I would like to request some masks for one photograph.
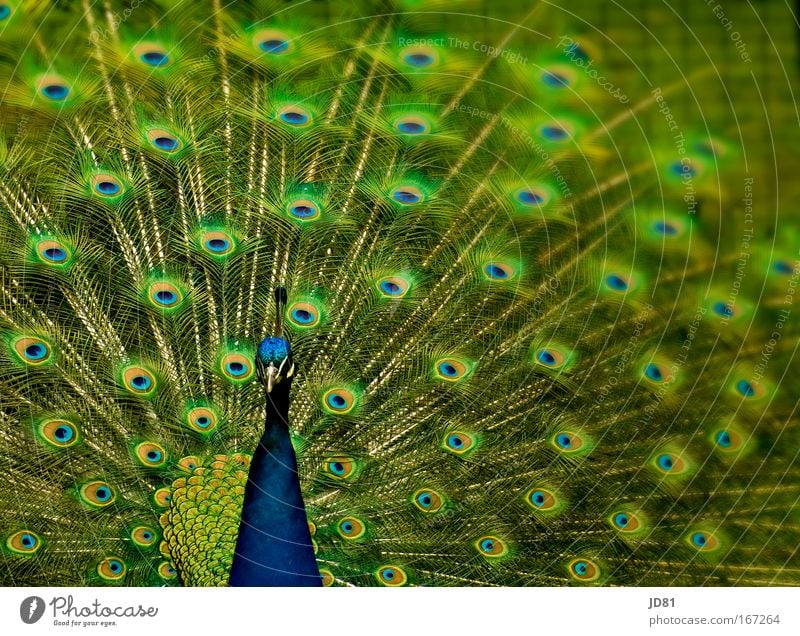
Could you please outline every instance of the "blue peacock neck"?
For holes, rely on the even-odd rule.
[[[250,467],[235,554],[229,580],[229,586],[321,586],[321,580],[314,553],[298,476],[296,458],[288,428],[289,399],[291,379],[284,379],[276,384],[267,394],[265,430],[255,451]]]

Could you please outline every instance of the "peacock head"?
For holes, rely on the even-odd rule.
[[[295,366],[293,362],[290,343],[286,339],[276,336],[270,336],[261,341],[258,347],[256,359],[256,365],[259,376],[267,392],[271,393],[273,388],[282,381],[290,383],[295,371]]]

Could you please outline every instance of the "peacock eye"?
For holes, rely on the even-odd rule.
[[[656,232],[662,235],[667,236],[676,236],[679,232],[679,228],[672,224],[667,222],[660,221],[656,221],[653,226]]]
[[[141,465],[148,467],[154,468],[163,466],[166,461],[166,453],[164,447],[154,442],[144,442],[137,445],[134,450],[134,455]]]
[[[568,129],[561,125],[556,123],[551,123],[543,125],[539,130],[541,136],[547,141],[562,142],[570,138],[570,133]]]
[[[160,564],[158,568],[158,573],[160,577],[164,580],[171,580],[176,578],[177,574],[176,570],[171,563],[165,561]]]
[[[153,496],[154,501],[158,507],[162,508],[166,508],[170,506],[172,499],[171,491],[168,487],[164,487],[156,490]]]
[[[0,21],[3,21],[7,19],[11,14],[11,8],[6,4],[0,4]]]
[[[54,83],[43,85],[40,92],[47,98],[54,101],[63,101],[69,94],[69,87],[64,84]]]
[[[149,547],[155,544],[156,540],[158,539],[158,535],[155,530],[147,526],[137,526],[132,529],[130,535],[133,542],[140,547]]]
[[[143,397],[147,397],[155,391],[157,384],[155,376],[147,369],[141,366],[133,366],[125,368],[122,375],[124,387],[129,391],[135,394]]]
[[[257,48],[264,53],[271,56],[282,56],[289,52],[294,48],[292,40],[287,34],[277,30],[271,29],[262,30],[254,34],[252,41]]]
[[[670,452],[663,452],[655,456],[654,463],[659,472],[665,475],[678,475],[686,471],[687,467],[686,462],[677,454]]]
[[[527,207],[538,207],[544,204],[548,201],[548,196],[544,191],[536,188],[526,188],[516,192],[516,198],[518,202]]]
[[[127,567],[124,561],[117,557],[107,557],[97,565],[97,573],[103,578],[107,580],[118,580],[124,577],[127,571]]]
[[[19,554],[33,554],[41,548],[42,542],[38,534],[28,529],[18,531],[10,535],[6,541],[6,547],[13,552]]]
[[[27,337],[22,336],[16,339],[13,344],[14,350],[21,361],[31,365],[40,365],[50,361],[52,354],[51,345],[41,338],[31,336]]]
[[[109,505],[114,502],[116,495],[114,491],[109,484],[103,481],[93,481],[82,486],[80,490],[80,496],[82,501],[92,507],[97,508],[101,508]]]
[[[148,296],[153,306],[164,310],[174,309],[180,305],[183,300],[183,294],[181,290],[178,286],[168,282],[157,282],[150,285],[148,291]]]
[[[355,474],[356,464],[352,458],[347,456],[334,456],[326,460],[323,467],[325,472],[330,476],[338,480],[345,480],[350,478]]]
[[[386,298],[391,298],[398,299],[404,297],[408,292],[410,288],[409,282],[400,276],[389,276],[378,280],[377,285],[379,291],[382,296]]]
[[[554,438],[555,446],[560,450],[568,453],[580,450],[584,445],[584,441],[582,437],[574,432],[564,431],[556,434]]]
[[[79,431],[77,425],[69,421],[61,419],[50,419],[42,421],[38,429],[41,437],[50,444],[57,447],[64,448],[71,446],[77,443],[79,439]]]
[[[423,193],[417,187],[409,185],[403,185],[392,190],[391,195],[392,199],[398,203],[405,205],[411,205],[421,202],[424,198]]]
[[[169,54],[165,48],[157,44],[151,43],[139,43],[133,49],[133,54],[137,60],[146,66],[157,69],[169,66],[172,60]]]
[[[436,491],[429,489],[422,489],[415,492],[413,496],[414,505],[421,511],[427,513],[433,513],[439,511],[443,505],[443,497]]]
[[[625,512],[617,512],[611,516],[611,525],[617,530],[623,533],[632,533],[636,531],[640,528],[641,524],[639,517],[633,513]]]
[[[561,89],[567,87],[574,82],[574,74],[567,69],[562,67],[552,67],[554,68],[545,69],[540,76],[541,81],[548,87],[551,88]]]
[[[765,389],[758,383],[744,378],[740,378],[735,381],[734,387],[737,394],[742,397],[748,400],[755,400],[765,396]]]
[[[690,545],[699,551],[706,552],[712,551],[719,547],[719,542],[717,538],[713,533],[704,531],[696,531],[690,533],[687,538]]]
[[[423,118],[418,116],[405,116],[395,120],[394,125],[395,129],[406,136],[419,136],[430,132],[431,128],[430,123]]]
[[[353,540],[363,537],[366,531],[366,525],[359,519],[355,517],[345,517],[338,523],[337,528],[338,533],[344,538],[349,540]]]
[[[462,455],[473,449],[476,445],[476,438],[472,435],[468,433],[459,431],[455,431],[446,435],[444,439],[444,448],[449,451],[459,455]]]
[[[244,382],[252,376],[254,371],[253,366],[249,358],[241,353],[233,352],[224,355],[220,361],[220,368],[224,376],[235,382]]]
[[[312,117],[309,111],[298,106],[287,106],[279,109],[277,116],[282,122],[296,128],[300,128],[309,125],[312,121]]]
[[[174,153],[182,147],[182,143],[178,137],[168,130],[160,128],[154,128],[147,131],[147,138],[152,147],[160,151],[167,153]]]
[[[543,348],[536,351],[534,358],[536,363],[541,365],[550,369],[558,369],[565,365],[566,357],[555,348]]]
[[[723,452],[731,452],[739,450],[743,444],[743,439],[742,435],[739,431],[732,428],[726,428],[714,432],[712,437],[717,448]]]
[[[551,491],[541,488],[536,488],[529,490],[526,496],[526,502],[536,510],[545,511],[553,509],[557,503],[557,498]]]
[[[309,199],[298,199],[289,203],[287,207],[288,212],[291,217],[303,221],[312,221],[320,218],[321,212],[320,206],[315,202]]]
[[[350,412],[355,405],[355,397],[352,392],[344,388],[331,388],[323,396],[323,405],[329,413],[344,414]]]
[[[190,409],[186,412],[185,421],[190,428],[200,433],[208,433],[216,427],[218,419],[215,413],[210,408],[202,407],[196,407]]]
[[[41,261],[49,265],[63,265],[67,263],[71,256],[71,250],[64,244],[55,240],[40,240],[36,245],[36,254]]]
[[[404,570],[397,566],[391,566],[387,565],[379,568],[376,572],[376,577],[379,583],[387,586],[398,587],[406,584],[407,580],[407,576]]]
[[[296,302],[289,306],[287,311],[290,322],[299,327],[304,328],[312,327],[316,325],[320,322],[320,311],[315,305],[309,302]]]
[[[412,47],[404,49],[401,53],[401,58],[406,65],[419,69],[429,67],[435,64],[437,57],[434,50],[427,47]]]
[[[229,254],[235,249],[235,240],[228,234],[221,231],[207,231],[201,237],[200,244],[203,250],[209,254],[216,257],[224,256]]]
[[[91,182],[94,193],[106,198],[112,198],[121,194],[124,190],[122,182],[115,176],[109,173],[98,173],[92,177]]]
[[[516,272],[513,266],[507,263],[496,261],[491,261],[483,265],[483,272],[487,279],[494,281],[498,281],[502,282],[510,280],[515,276]]]
[[[644,376],[646,380],[653,384],[665,384],[671,381],[673,378],[668,368],[662,364],[654,362],[650,362],[645,367],[644,372]]]
[[[604,283],[608,289],[615,292],[626,292],[630,287],[630,278],[621,274],[613,273],[606,276]]]
[[[491,558],[495,558],[503,556],[508,553],[508,548],[505,542],[501,539],[492,535],[488,535],[477,540],[476,545],[481,555]]]
[[[574,578],[580,581],[585,582],[593,581],[599,578],[600,572],[599,567],[594,563],[587,559],[575,559],[569,563],[568,568],[570,575]]]
[[[719,316],[725,318],[729,318],[733,316],[735,310],[725,302],[720,301],[713,303],[712,308],[713,312]]]
[[[200,460],[195,456],[186,456],[182,458],[177,462],[178,468],[188,473],[193,473],[201,464]]]
[[[436,361],[434,368],[436,377],[447,382],[456,382],[467,376],[469,369],[465,363],[455,358],[444,358]]]

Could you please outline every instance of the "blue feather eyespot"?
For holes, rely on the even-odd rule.
[[[477,540],[475,544],[482,556],[492,558],[502,557],[508,554],[508,547],[504,541],[497,537],[492,535],[488,535]]]
[[[62,266],[66,265],[72,257],[71,250],[62,242],[50,239],[45,239],[37,242],[35,246],[36,254],[39,260],[47,265]]]
[[[740,376],[734,378],[733,385],[733,390],[736,395],[747,401],[755,401],[763,398],[766,394],[766,389],[760,382]]]
[[[791,276],[795,272],[796,266],[789,261],[783,260],[776,260],[773,264],[773,271],[778,274],[782,276]]]
[[[316,202],[309,199],[298,199],[289,203],[287,207],[287,211],[292,218],[303,221],[312,221],[320,218],[321,212],[321,208]]]
[[[42,86],[40,90],[42,95],[48,99],[54,101],[63,101],[68,97],[70,90],[66,84],[56,83],[49,83]]]
[[[542,189],[532,187],[530,188],[523,188],[515,193],[515,197],[518,202],[527,207],[539,207],[545,204],[549,201],[549,195]]]
[[[148,370],[141,366],[132,366],[124,369],[122,375],[123,386],[129,391],[142,397],[146,397],[153,393],[157,387],[157,382],[155,376]]]
[[[14,553],[24,555],[31,555],[36,553],[42,546],[42,542],[38,534],[30,530],[20,530],[10,535],[6,541],[6,547]]]
[[[134,59],[148,67],[155,69],[159,69],[169,66],[172,61],[167,50],[163,46],[153,43],[139,43],[133,49],[133,53]]]
[[[98,173],[92,177],[91,181],[92,189],[94,193],[106,198],[113,198],[118,196],[124,192],[124,187],[121,181],[116,177],[108,173]]]
[[[58,448],[66,448],[75,445],[79,440],[79,430],[77,425],[67,420],[55,418],[43,420],[37,428],[40,438],[47,443]]]
[[[350,478],[355,474],[356,468],[356,464],[355,460],[347,456],[336,456],[328,458],[324,463],[323,470],[327,475],[337,480],[346,480]]]
[[[560,352],[553,348],[541,348],[534,353],[534,361],[538,364],[550,369],[558,369],[564,366],[567,358]]]
[[[379,568],[375,574],[376,578],[380,584],[387,586],[397,587],[405,585],[407,582],[407,576],[403,569],[397,566],[391,566],[387,565]]]
[[[211,408],[203,407],[195,407],[188,410],[185,416],[185,420],[190,429],[200,433],[209,433],[215,428],[218,422],[218,418],[216,414]]]
[[[688,157],[686,161],[675,161],[669,164],[669,171],[673,176],[687,178],[696,177],[697,171],[694,166],[693,167]]]
[[[415,69],[426,69],[435,65],[439,59],[436,49],[424,46],[405,47],[400,53],[400,58],[406,65]]]
[[[232,236],[225,232],[218,230],[211,230],[203,233],[200,238],[200,245],[205,252],[215,257],[224,257],[232,253],[236,247],[236,243]]]
[[[290,52],[294,49],[294,43],[291,37],[287,34],[281,31],[273,29],[266,29],[258,32],[253,35],[252,41],[256,48],[262,52],[270,56],[280,57]]]
[[[253,375],[254,369],[252,364],[248,357],[238,352],[232,352],[224,355],[220,361],[220,369],[223,375],[230,380],[236,382],[243,382],[249,379]]]
[[[514,267],[507,263],[496,261],[491,261],[484,264],[482,270],[486,278],[493,281],[503,282],[511,280],[517,275]]]
[[[656,455],[654,459],[654,465],[660,473],[667,475],[678,475],[686,471],[687,467],[685,461],[677,454],[669,452],[664,452]]]
[[[403,205],[412,205],[420,202],[424,200],[424,196],[420,189],[411,185],[401,185],[392,190],[391,196],[394,201]]]
[[[148,289],[148,297],[152,305],[157,308],[168,310],[177,308],[183,302],[183,294],[180,288],[170,282],[153,282]]]
[[[298,106],[295,105],[291,106],[287,106],[280,109],[277,114],[278,118],[284,123],[296,128],[306,127],[312,123],[312,116],[308,111]]]
[[[610,519],[612,527],[622,533],[633,533],[639,530],[641,526],[641,521],[637,515],[626,511],[622,511],[612,514]]]
[[[564,453],[573,453],[583,449],[585,445],[585,441],[581,436],[576,433],[568,431],[562,431],[555,434],[553,441],[556,449]]]
[[[724,453],[732,453],[741,449],[744,443],[744,439],[741,432],[732,427],[727,427],[713,432],[712,437],[712,442],[718,450]]]
[[[344,414],[349,412],[354,408],[356,400],[354,394],[350,391],[344,388],[337,387],[328,390],[324,394],[322,399],[325,410],[331,413],[338,414]]]
[[[153,496],[153,501],[157,507],[162,508],[167,508],[171,505],[172,499],[172,494],[170,488],[164,487],[156,490]]]
[[[11,14],[11,8],[6,4],[0,4],[0,21],[6,20]]]
[[[706,552],[713,551],[719,547],[719,540],[713,533],[705,531],[696,531],[688,533],[687,540],[691,546],[699,551]]]
[[[394,123],[394,128],[401,133],[408,136],[418,136],[426,134],[431,131],[431,124],[425,119],[419,116],[408,115],[398,118]]]
[[[644,376],[647,381],[653,384],[659,384],[659,385],[668,383],[674,379],[670,371],[665,365],[655,362],[649,362],[644,369]]]
[[[174,567],[170,562],[165,561],[160,563],[158,567],[158,574],[163,580],[167,581],[175,579],[177,576],[177,571]]]
[[[125,575],[128,568],[123,560],[117,557],[107,557],[97,565],[97,573],[105,580],[114,581],[122,579]]]
[[[52,350],[50,344],[41,338],[32,336],[28,337],[22,336],[14,340],[13,347],[16,354],[22,362],[33,366],[42,365],[48,362],[52,359]]]
[[[614,292],[621,293],[627,292],[631,286],[631,280],[628,276],[618,273],[611,273],[605,277],[604,281],[606,288]]]
[[[344,538],[350,540],[355,540],[363,537],[366,532],[366,526],[362,521],[355,517],[350,516],[342,519],[337,525],[337,532]]]
[[[465,363],[455,358],[443,358],[435,362],[434,370],[436,378],[449,382],[456,382],[467,376],[469,369]]]
[[[589,582],[597,580],[600,575],[600,570],[598,566],[589,559],[578,558],[571,561],[568,565],[568,571],[572,578],[582,582]]]
[[[399,276],[390,276],[379,279],[377,282],[377,288],[381,295],[386,298],[399,299],[404,297],[408,292],[410,288],[410,284],[408,280]]]
[[[544,140],[552,142],[563,142],[569,140],[571,137],[571,133],[569,129],[560,123],[555,122],[551,122],[544,125],[539,128],[539,134]]]
[[[311,303],[306,301],[299,301],[290,305],[287,310],[287,314],[290,322],[296,326],[302,328],[309,328],[318,325],[321,319],[320,309]]]
[[[549,88],[562,89],[567,87],[574,82],[575,75],[571,70],[560,66],[558,67],[554,67],[544,70],[540,77],[541,81]]]
[[[86,484],[81,487],[79,493],[81,500],[86,504],[94,508],[102,508],[110,505],[116,500],[116,493],[108,483],[103,481],[94,481]]]
[[[477,444],[477,439],[472,435],[468,433],[460,431],[454,431],[449,433],[444,437],[443,446],[446,450],[458,455],[464,455],[475,448]]]
[[[713,312],[719,316],[725,318],[730,318],[734,316],[734,309],[726,303],[722,301],[717,302],[713,303],[712,308]]]
[[[134,452],[134,456],[139,463],[143,466],[153,468],[162,467],[166,461],[166,452],[162,446],[154,442],[142,442],[135,447]]]
[[[554,493],[546,489],[537,487],[530,490],[526,493],[525,500],[527,504],[537,511],[548,511],[554,509],[558,502],[558,500]]]
[[[437,491],[430,489],[420,489],[413,494],[412,499],[414,506],[419,510],[425,513],[434,513],[440,511],[444,503],[444,498]]]
[[[169,154],[173,154],[182,148],[182,142],[175,134],[168,130],[161,128],[150,128],[146,134],[148,141],[152,147],[159,151]]]
[[[130,535],[131,539],[137,546],[145,548],[148,547],[153,546],[159,538],[159,534],[152,528],[148,526],[136,526],[131,530]]]
[[[200,460],[195,456],[186,456],[177,461],[177,466],[183,471],[189,473],[193,473],[197,468],[201,466]]]
[[[665,236],[675,236],[679,234],[680,230],[679,228],[671,223],[663,221],[656,221],[653,226],[656,232]]]

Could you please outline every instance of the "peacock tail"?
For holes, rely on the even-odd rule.
[[[759,83],[776,69],[767,52],[747,68],[726,31],[706,43],[719,57],[665,73],[654,56],[638,70],[602,62],[621,57],[602,29],[551,6],[403,0],[349,4],[164,0],[131,3],[4,0],[0,4],[0,420],[0,583],[7,585],[227,585],[250,462],[264,419],[264,394],[256,368],[256,348],[276,325],[275,287],[289,290],[280,321],[297,365],[288,420],[319,571],[325,585],[796,585],[800,488],[796,292],[800,275],[795,217],[778,214],[796,193],[775,161],[797,138],[796,113],[781,111],[779,82]],[[604,8],[576,8],[602,27]],[[715,18],[700,28],[717,34]]]

